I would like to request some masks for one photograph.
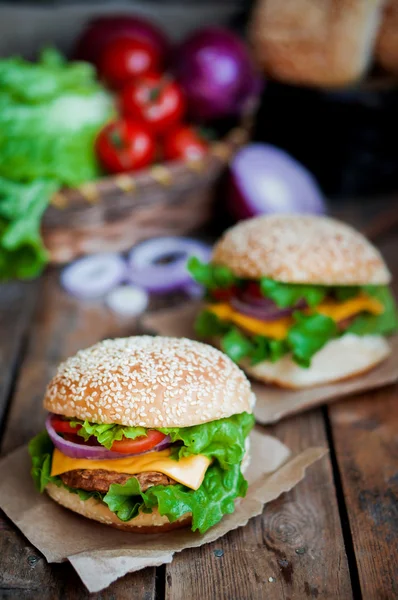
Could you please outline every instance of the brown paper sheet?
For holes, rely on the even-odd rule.
[[[170,562],[174,553],[190,547],[197,547],[215,540],[232,530],[245,525],[249,519],[261,513],[264,505],[295,486],[304,476],[306,468],[325,454],[327,450],[318,447],[310,448],[293,457],[288,448],[275,438],[255,429],[251,435],[251,464],[246,474],[249,484],[247,496],[238,502],[234,514],[223,517],[222,521],[203,535],[187,530],[176,530],[166,534],[148,535],[123,532],[86,519],[59,506],[48,497],[35,491],[30,475],[30,460],[26,446],[19,449],[0,461],[0,506],[31,543],[40,550],[49,562],[59,562],[69,560],[90,592],[100,591],[126,573]]]
[[[252,382],[253,390],[257,398],[257,402],[254,412],[257,422],[264,424],[270,424],[278,421],[283,418],[335,400],[339,398],[393,383],[398,380],[398,336],[394,336],[390,341],[392,348],[390,357],[377,367],[364,375],[336,383],[303,390],[292,390],[282,389],[275,386]],[[197,337],[194,331],[193,325],[195,317],[200,307],[200,302],[191,302],[181,307],[167,310],[144,317],[141,321],[141,328],[162,335],[193,338]]]

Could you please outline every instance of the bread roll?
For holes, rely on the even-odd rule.
[[[331,87],[350,84],[362,76],[370,64],[382,12],[383,0],[258,0],[252,15],[249,27],[249,36],[257,58],[267,74],[282,81],[296,84]]]
[[[377,40],[376,49],[376,59],[385,69],[393,73],[398,74],[398,0],[388,0],[383,13],[383,17]]]

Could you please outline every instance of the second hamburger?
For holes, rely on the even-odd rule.
[[[367,371],[385,359],[390,353],[389,343],[383,337],[397,330],[397,314],[395,302],[388,286],[391,276],[379,252],[357,231],[345,224],[331,218],[315,216],[271,215],[251,219],[239,223],[227,231],[215,247],[211,262],[203,265],[197,258],[190,259],[189,268],[194,279],[207,288],[207,301],[196,322],[196,331],[200,336],[211,340],[255,378],[289,388],[303,388],[343,379]]]

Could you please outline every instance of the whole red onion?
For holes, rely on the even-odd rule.
[[[240,114],[254,97],[259,94],[261,84],[246,46],[235,34],[228,30],[216,27],[209,27],[201,30],[188,37],[176,51],[175,70],[176,75],[186,95],[190,112],[193,118],[200,120],[208,120]]]
[[[150,44],[157,52],[161,60],[162,64],[166,64],[170,51],[171,45],[169,40],[162,30],[148,21],[142,18],[128,15],[111,15],[96,18],[89,22],[77,40],[73,54],[74,58],[90,62],[97,64],[101,54],[106,45],[112,40],[122,37],[136,39]]]

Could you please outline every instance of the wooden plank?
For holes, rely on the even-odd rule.
[[[134,334],[134,321],[120,321],[111,315],[101,303],[77,301],[63,293],[58,284],[57,272],[51,271],[42,279],[38,304],[26,349],[26,358],[20,372],[3,439],[3,451],[7,452],[26,442],[43,427],[45,413],[41,406],[45,387],[60,361],[78,350],[105,338]],[[48,565],[38,552],[3,518],[0,523],[5,535],[0,535],[0,598],[44,599],[57,598],[68,599],[87,598],[88,594],[70,565]],[[106,591],[89,597],[105,599],[152,599],[155,594],[155,569],[146,569],[112,584]]]
[[[107,589],[95,594],[89,594],[82,584],[76,573],[69,564],[63,564],[49,565],[39,552],[31,546],[7,519],[0,521],[1,550],[0,583],[0,598],[14,600],[53,600],[58,598],[64,600],[127,600],[152,600],[155,595],[155,584],[154,569],[146,569],[135,574],[129,574],[114,583]]]
[[[384,389],[357,396],[330,406],[328,410],[329,414],[337,462],[339,468],[353,542],[360,584],[364,598],[385,600],[398,597],[398,580],[396,576],[396,567],[398,557],[398,386],[391,386]],[[395,277],[393,287],[398,295],[398,246],[396,237],[391,235],[381,243],[381,249]]]
[[[2,422],[6,412],[10,391],[12,386],[18,365],[18,361],[23,347],[23,341],[30,321],[33,308],[35,303],[38,286],[37,283],[30,283],[14,282],[9,284],[0,284],[0,431]]]
[[[350,580],[341,529],[330,462],[327,457],[310,468],[304,481],[291,491],[266,507],[262,515],[250,521],[246,527],[233,532],[211,544],[197,549],[187,550],[176,556],[171,564],[166,566],[166,599],[171,600],[193,600],[237,598],[241,599],[322,598],[339,598],[346,600],[352,597]],[[278,437],[296,452],[313,445],[327,445],[321,410],[317,410],[281,423],[266,430]]]

